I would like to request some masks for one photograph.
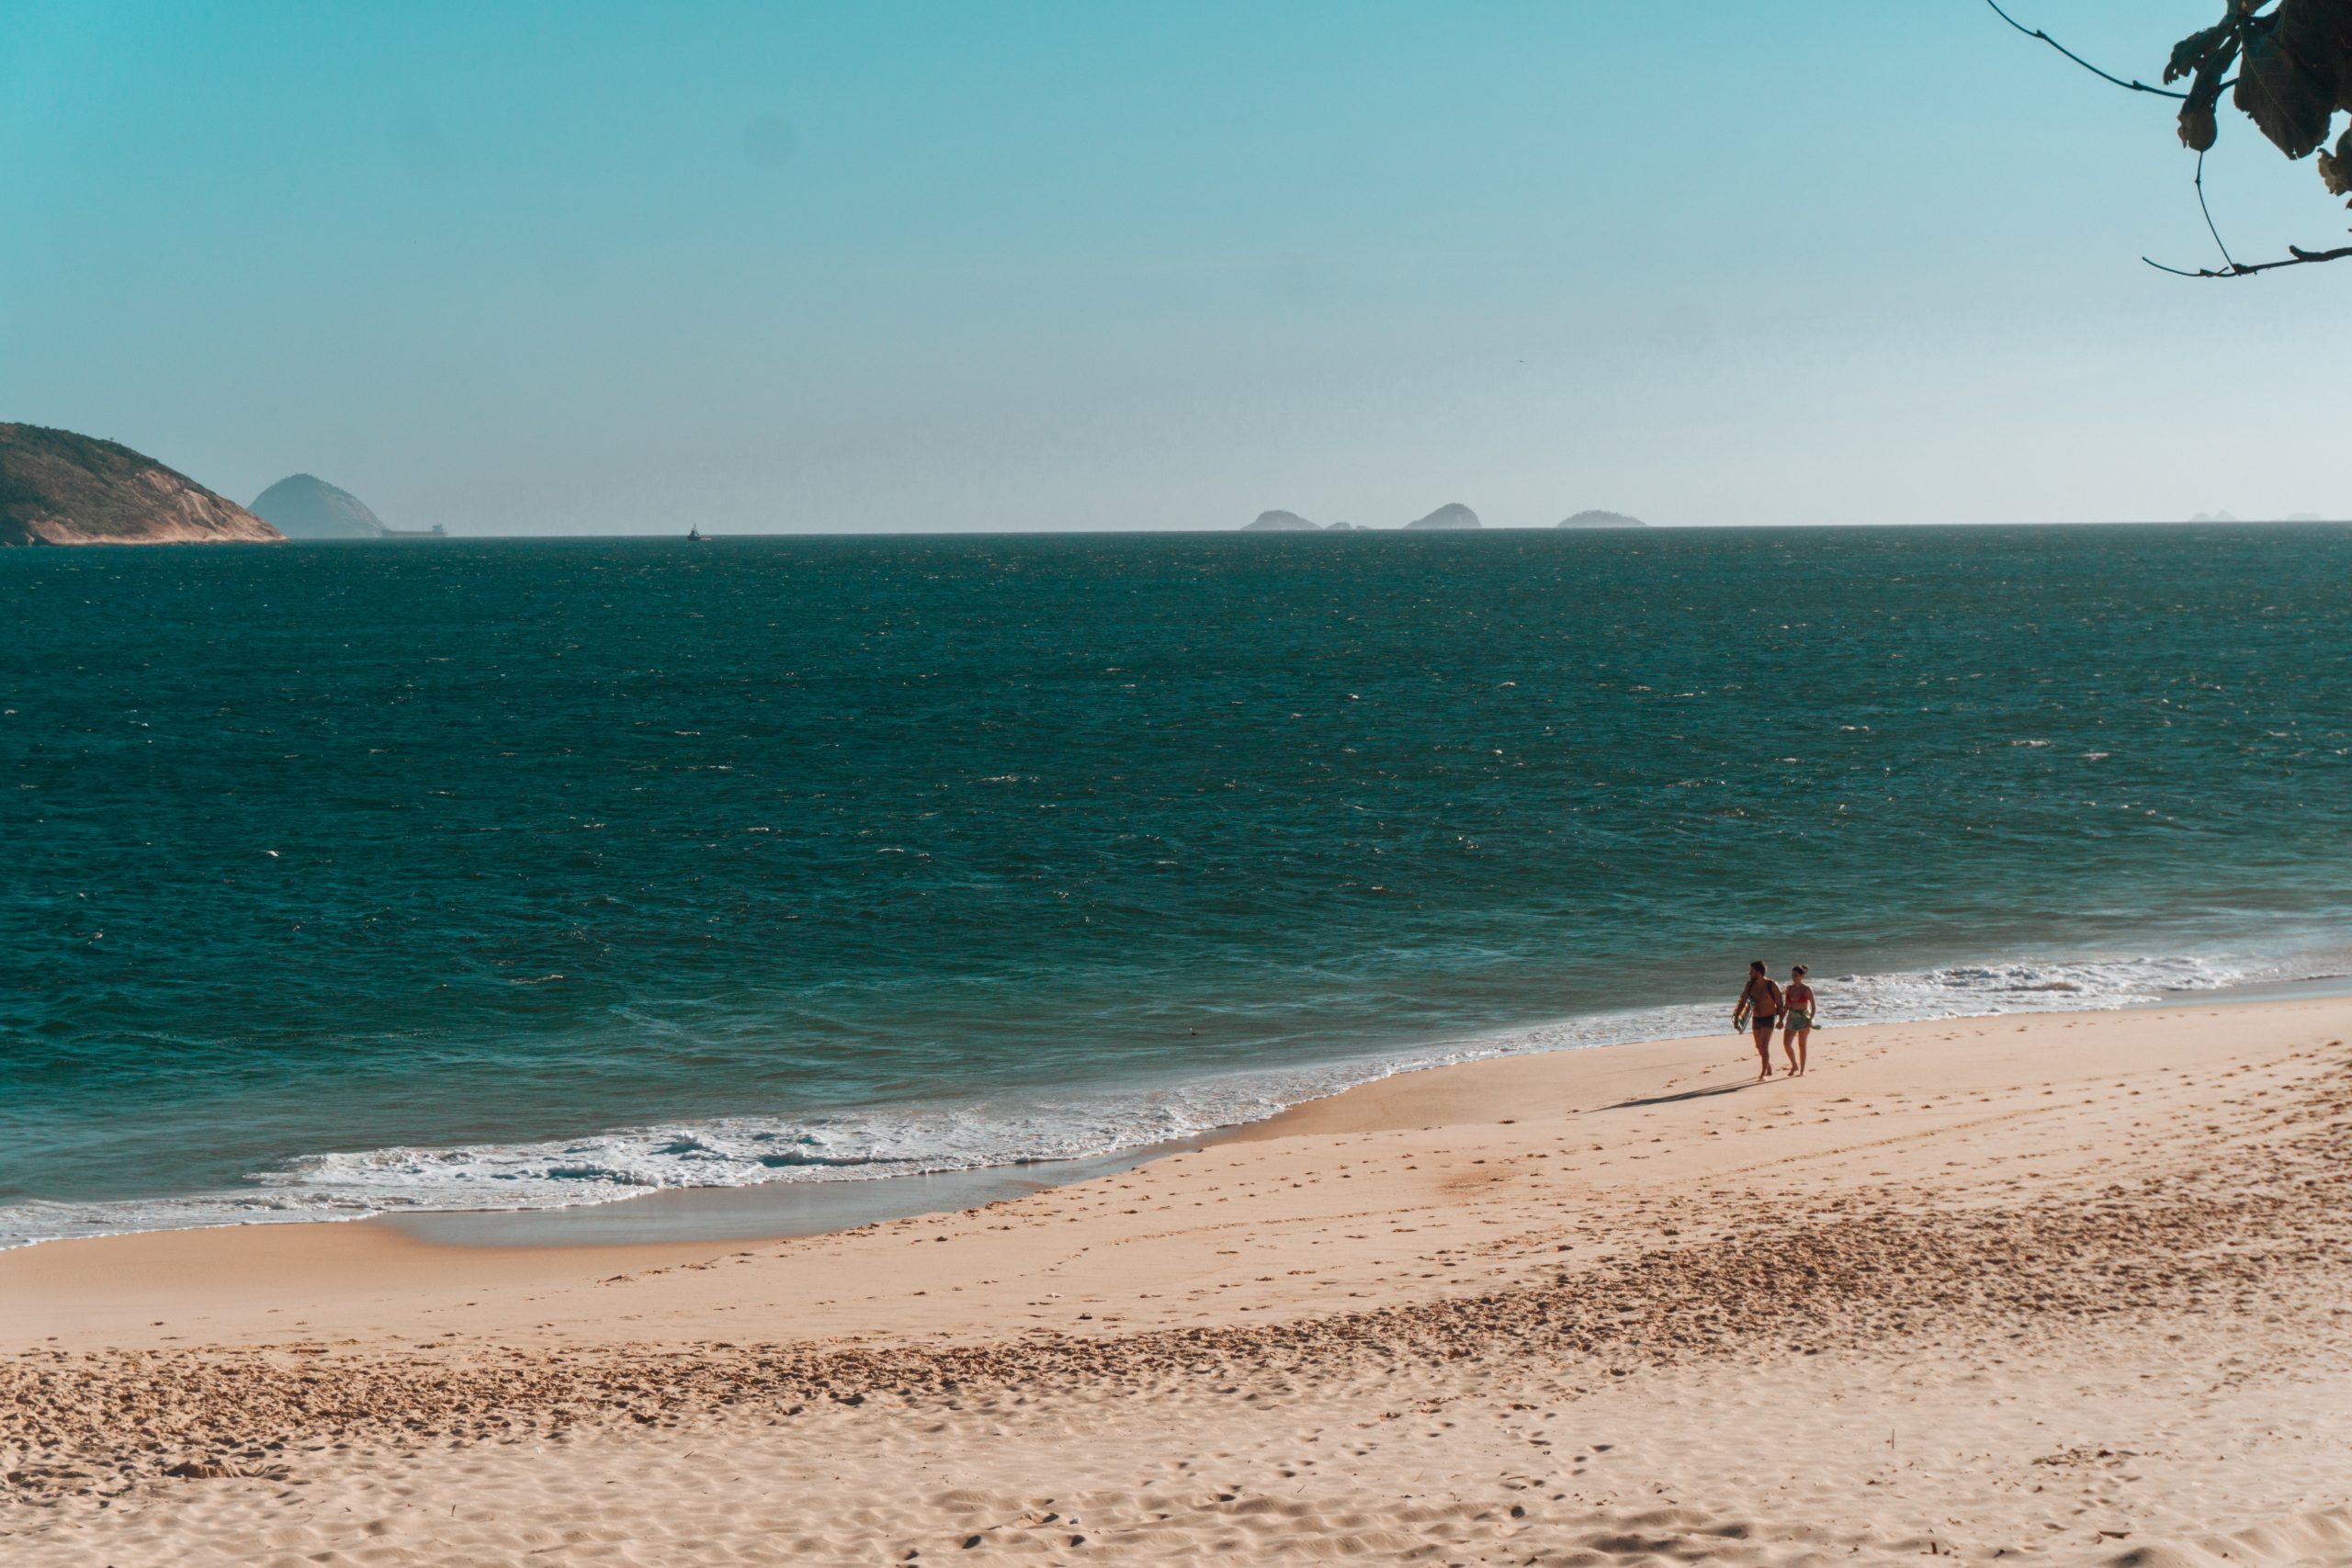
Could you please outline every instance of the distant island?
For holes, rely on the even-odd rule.
[[[1476,513],[1463,503],[1452,502],[1442,506],[1425,516],[1405,525],[1408,530],[1449,530],[1479,529],[1482,525]]]
[[[1271,510],[1261,513],[1255,520],[1244,526],[1243,531],[1324,531],[1319,525],[1294,513],[1283,510]]]
[[[1326,525],[1318,525],[1296,513],[1284,510],[1273,510],[1261,513],[1253,522],[1243,525],[1242,531],[1331,532],[1370,531],[1370,525],[1338,521]]]
[[[262,518],[155,460],[110,440],[31,424],[0,423],[0,546],[59,546],[188,543],[282,542],[284,536]]]
[[[1341,521],[1321,525],[1295,513],[1278,509],[1261,513],[1256,519],[1243,526],[1243,531],[1273,532],[1324,532],[1371,531],[1371,525]],[[1447,531],[1481,529],[1484,525],[1476,512],[1462,502],[1449,502],[1422,517],[1403,525],[1406,530]],[[1648,525],[1627,514],[1600,510],[1586,510],[1578,513],[1555,525],[1566,529],[1645,528]],[[283,523],[273,514],[270,520]]]
[[[428,530],[393,530],[368,506],[348,491],[307,473],[294,474],[268,487],[254,500],[250,510],[292,539],[411,538],[446,537],[446,531],[437,525]]]

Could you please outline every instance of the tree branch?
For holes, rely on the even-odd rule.
[[[2238,264],[2232,260],[2226,269],[2201,268],[2191,270],[2166,265],[2143,255],[2143,263],[2162,272],[2188,278],[2231,278],[2246,276],[2290,266],[2329,262],[2352,257],[2352,245],[2324,251],[2312,251],[2290,244],[2290,259],[2256,264]]]
[[[2197,159],[2194,186],[2203,218],[2226,265],[2234,275],[2238,265],[2220,235],[2210,209],[2202,186],[2202,174],[2205,153],[2199,151]]]
[[[2137,80],[2125,80],[2092,64],[2059,43],[2043,30],[2038,28],[2029,29],[2007,14],[1996,0],[1985,0],[1988,5],[2003,21],[2024,36],[2042,41],[2077,65],[2112,85],[2131,90],[2178,100],[2187,100],[2188,94],[2150,85]]]
[[[2211,114],[2203,116],[2201,137],[2193,141],[2188,110],[2183,110],[2182,140],[2199,150],[2194,186],[2202,218],[2223,259],[2224,267],[2187,269],[2161,264],[2143,254],[2143,264],[2169,275],[2192,278],[2240,278],[2288,267],[2352,258],[2352,245],[2318,252],[2290,244],[2288,259],[2255,264],[2238,263],[2221,236],[2202,186],[2204,151],[2213,141]],[[2206,89],[2205,73],[2226,70],[2228,62],[2246,46],[2247,17],[2268,0],[2233,0],[2230,17],[2222,26],[2193,36],[2175,51],[2175,63],[2166,75],[2188,74],[2180,62],[2193,49],[2189,62],[2199,65],[2198,89]],[[2077,55],[2040,28],[2029,28],[2009,15],[1996,0],[1985,3],[2005,24],[2023,36],[2045,43],[2073,63],[2112,85],[2132,91],[2189,103],[2196,108],[2209,109],[2220,92],[2234,85],[2238,78],[2226,78],[2213,85],[2208,96],[2175,91],[2117,76]],[[2337,0],[2351,12],[2352,0]]]

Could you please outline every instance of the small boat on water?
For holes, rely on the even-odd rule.
[[[688,542],[702,542],[704,537],[700,534],[697,526],[690,525],[690,531],[687,536]]]

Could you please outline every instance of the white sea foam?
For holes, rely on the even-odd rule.
[[[806,1119],[747,1118],[648,1125],[562,1141],[319,1154],[258,1174],[236,1191],[89,1205],[34,1202],[0,1209],[0,1247],[60,1237],[218,1224],[353,1218],[393,1211],[540,1208],[611,1201],[662,1189],[863,1179],[1066,1160],[1157,1145],[1267,1117],[1291,1105],[1402,1071],[1497,1055],[1728,1032],[1721,1001],[1588,1015],[1374,1057],[1064,1096],[827,1114]],[[1827,1027],[2033,1011],[2109,1010],[2263,981],[2291,981],[2319,969],[2183,956],[2054,962],[2021,961],[1866,976],[1816,976]]]

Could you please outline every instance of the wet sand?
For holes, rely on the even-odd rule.
[[[1753,1085],[1754,1054],[1732,1037],[1492,1060],[1385,1080],[1297,1110],[1209,1147],[982,1208],[798,1239],[578,1247],[442,1247],[383,1224],[266,1226],[52,1244],[0,1257],[0,1560],[21,1564],[1212,1561],[1845,1562],[1934,1554],[2132,1563],[2352,1562],[2352,1000],[2318,999],[1825,1032],[1807,1077]]]

